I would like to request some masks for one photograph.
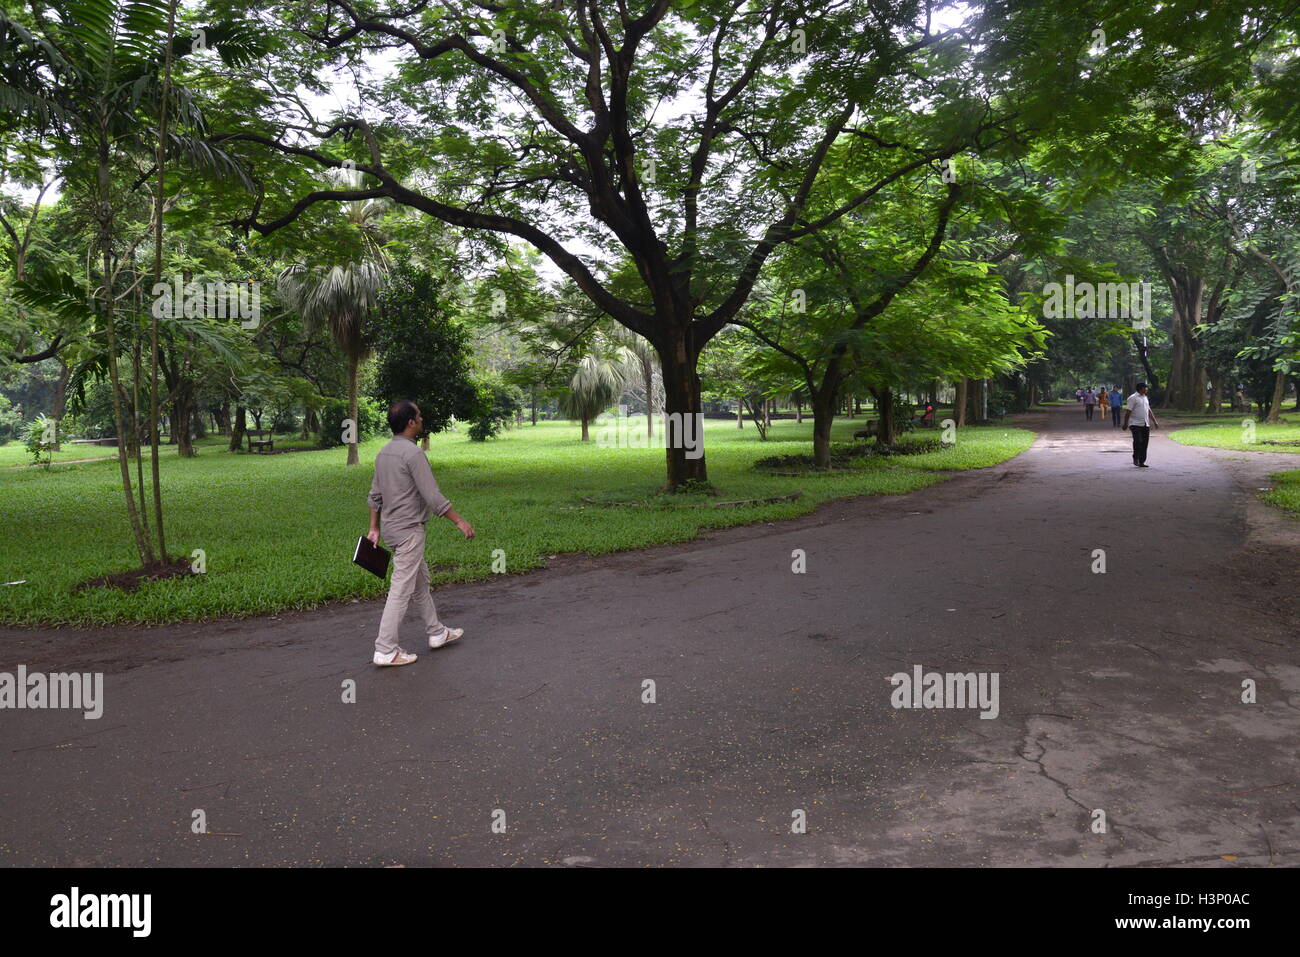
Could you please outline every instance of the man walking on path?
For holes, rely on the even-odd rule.
[[[1119,391],[1118,384],[1112,388],[1109,394],[1109,404],[1111,412],[1112,424],[1114,428],[1120,428],[1121,424],[1121,413],[1124,403],[1122,393]]]
[[[1150,429],[1158,426],[1147,395],[1147,383],[1138,381],[1135,393],[1129,396],[1121,429],[1132,431],[1134,466],[1145,468]]]
[[[388,413],[388,423],[395,436],[376,456],[374,476],[369,496],[370,526],[367,538],[377,545],[380,534],[380,516],[382,512],[384,541],[393,549],[394,559],[390,587],[375,646],[374,665],[397,666],[413,663],[419,656],[407,653],[398,646],[399,627],[412,602],[421,618],[432,650],[460,639],[464,629],[450,628],[439,621],[430,591],[429,571],[425,560],[426,522],[431,513],[453,521],[468,540],[476,535],[471,525],[457,514],[440,491],[427,458],[415,443],[424,426],[419,406],[406,399],[393,404]]]
[[[1085,393],[1083,399],[1085,406],[1085,414],[1088,421],[1092,421],[1094,411],[1097,401],[1097,394],[1090,386]]]

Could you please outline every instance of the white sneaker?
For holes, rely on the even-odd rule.
[[[390,659],[384,659],[378,651],[373,655],[373,663],[377,666],[385,667],[406,665],[415,662],[419,656],[405,652],[399,648]]]
[[[457,628],[448,628],[443,638],[436,640],[432,638],[429,639],[429,646],[430,650],[439,648],[456,641],[462,637],[463,633],[463,629]]]

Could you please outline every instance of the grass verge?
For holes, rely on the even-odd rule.
[[[1260,496],[1261,500],[1287,512],[1294,518],[1300,519],[1300,470],[1294,470],[1270,474],[1269,478],[1274,484],[1274,488]]]
[[[1300,425],[1270,425],[1257,423],[1251,418],[1249,428],[1239,419],[1231,424],[1215,425],[1196,425],[1171,432],[1169,437],[1174,441],[1188,446],[1201,446],[1244,451],[1265,452],[1300,453]]]
[[[0,541],[0,622],[19,625],[153,623],[270,613],[383,594],[387,585],[350,563],[352,548],[368,522],[365,505],[379,439],[362,445],[360,468],[345,467],[345,448],[280,455],[231,455],[215,439],[190,460],[166,453],[161,462],[169,551],[174,556],[205,552],[206,575],[145,582],[133,593],[109,587],[72,588],[88,579],[129,570],[137,564],[115,460],[0,472],[0,491],[6,535]],[[908,493],[944,480],[946,472],[994,465],[1025,450],[1035,438],[1030,431],[998,426],[963,429],[956,445],[922,455],[875,459],[852,469],[799,477],[765,475],[751,468],[762,456],[808,450],[812,422],[774,421],[767,442],[759,441],[751,424],[742,430],[721,419],[706,422],[709,476],[722,501],[761,499],[802,492],[796,500],[733,508],[676,507],[660,495],[661,508],[617,508],[583,501],[654,500],[663,481],[664,451],[656,448],[604,448],[579,442],[577,426],[557,421],[511,429],[490,443],[470,443],[463,432],[434,436],[428,456],[444,492],[477,530],[477,538],[466,542],[449,522],[432,521],[426,554],[435,583],[491,577],[494,550],[503,549],[509,573],[537,567],[563,551],[594,554],[688,540],[705,529],[791,518],[832,499],[858,495]],[[837,420],[832,438],[847,442],[862,425],[862,418]]]

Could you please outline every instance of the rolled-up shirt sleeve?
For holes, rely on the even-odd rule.
[[[451,502],[441,493],[426,456],[417,450],[417,456],[409,461],[411,476],[430,513],[442,517],[451,507]]]
[[[376,465],[375,473],[372,480],[372,485],[368,497],[368,503],[370,508],[377,512],[381,512],[383,503],[382,495],[379,484],[379,469]]]

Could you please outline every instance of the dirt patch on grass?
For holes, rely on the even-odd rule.
[[[945,448],[940,440],[928,438],[905,442],[901,441],[893,444],[881,444],[877,441],[866,443],[833,443],[830,448],[831,468],[842,468],[850,466],[852,462],[870,456],[887,457],[905,455],[919,455],[935,452]],[[816,470],[813,455],[801,453],[765,457],[754,462],[753,469],[760,471],[779,469]],[[796,474],[784,472],[779,474]]]
[[[147,568],[139,568],[88,579],[72,587],[73,593],[92,588],[105,587],[117,588],[125,592],[134,592],[145,582],[193,576],[190,559],[179,558],[167,563],[159,563]]]

